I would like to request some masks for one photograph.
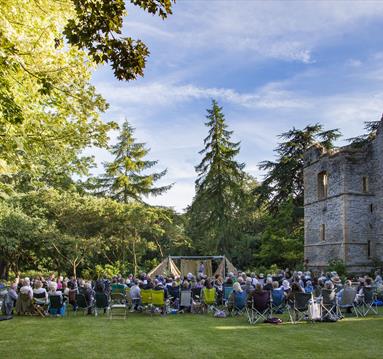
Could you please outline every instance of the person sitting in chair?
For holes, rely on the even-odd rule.
[[[15,307],[17,299],[18,299],[18,295],[16,291],[17,289],[17,285],[16,283],[12,283],[10,287],[5,296],[2,307],[1,309],[3,314],[7,316],[12,316],[13,314],[13,308]]]
[[[88,309],[88,313],[86,314],[91,315],[92,313],[92,306],[94,298],[94,292],[91,286],[91,283],[89,282],[85,282],[83,286],[80,286],[79,291],[80,294],[83,294],[89,307]]]
[[[134,283],[130,290],[130,294],[132,301],[132,311],[137,311],[139,308],[141,304],[141,290],[139,285],[139,281],[136,279],[135,278]]]
[[[30,280],[27,276],[22,282],[22,287],[20,289],[20,293],[23,294],[27,294],[30,298],[31,300],[33,297],[33,291],[31,286],[30,285]]]
[[[231,313],[233,311],[235,302],[235,297],[236,293],[242,293],[243,291],[243,290],[238,282],[235,282],[233,286],[233,290],[229,296],[227,303],[228,307],[228,311]]]
[[[63,301],[62,292],[57,290],[57,283],[53,281],[52,280],[49,284],[49,289],[48,296],[50,300],[50,305],[48,309],[49,314],[54,315],[59,315],[63,316],[65,313],[65,307],[63,303]],[[58,298],[61,303],[61,307],[57,307],[53,308],[52,304],[53,300],[53,297]]]
[[[48,294],[45,288],[43,288],[43,283],[39,280],[35,280],[34,284],[33,295],[34,297],[38,298],[37,302],[44,302],[45,305],[48,301]]]

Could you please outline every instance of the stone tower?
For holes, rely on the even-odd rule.
[[[305,229],[305,248],[304,252],[305,260],[309,268],[317,270],[324,269],[332,259],[340,259],[344,261],[349,272],[358,273],[367,273],[373,266],[374,262],[383,260],[383,120],[375,134],[364,146],[347,146],[331,151],[327,151],[319,145],[312,146],[306,153],[304,159],[304,207]]]

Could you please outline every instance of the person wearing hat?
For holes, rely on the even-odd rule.
[[[338,292],[341,288],[342,289],[343,285],[342,287],[342,282],[338,275],[335,276],[331,278],[331,282],[333,283],[337,290]]]
[[[282,286],[280,287],[285,293],[286,296],[291,290],[290,284],[288,280],[285,279],[284,281],[283,279]]]

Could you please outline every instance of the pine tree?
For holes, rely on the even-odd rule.
[[[125,121],[118,139],[118,143],[111,147],[111,152],[114,157],[114,161],[104,164],[106,172],[99,180],[98,183],[101,188],[100,194],[107,195],[119,201],[126,203],[131,200],[142,201],[142,197],[151,195],[155,196],[160,195],[170,189],[172,185],[157,187],[153,184],[167,174],[167,169],[160,172],[149,174],[145,174],[146,170],[150,169],[158,163],[158,161],[152,161],[144,159],[151,150],[145,147],[145,143],[138,143],[133,136],[134,130],[127,121]]]
[[[196,168],[198,177],[195,183],[196,193],[191,206],[188,211],[189,221],[189,234],[201,251],[210,252],[230,254],[236,230],[235,225],[235,217],[241,202],[244,163],[238,163],[235,159],[240,150],[240,143],[231,142],[232,131],[228,131],[222,108],[213,100],[211,109],[207,110],[207,117],[208,121],[204,124],[210,129],[208,135],[204,140],[204,147],[199,153],[204,156],[201,162]]]
[[[298,129],[294,128],[278,136],[283,140],[275,150],[277,157],[277,161],[263,161],[260,165],[260,169],[265,170],[266,174],[261,186],[256,189],[254,194],[258,197],[258,206],[266,204],[267,208],[271,213],[276,214],[281,206],[287,202],[292,200],[295,207],[302,207],[304,190],[303,185],[303,160],[304,154],[314,143],[318,143],[326,149],[329,150],[334,147],[334,141],[340,137],[341,135],[338,129],[323,131],[323,126],[319,124],[307,125],[304,129]]]

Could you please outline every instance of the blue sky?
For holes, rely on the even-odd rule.
[[[214,97],[223,108],[230,129],[234,131],[234,140],[241,141],[241,151],[238,160],[246,163],[246,170],[261,181],[262,175],[257,165],[263,160],[273,159],[278,135],[294,126],[299,128],[317,122],[322,123],[327,129],[339,128],[344,135],[339,145],[345,144],[344,139],[361,134],[363,130],[363,122],[379,119],[383,110],[383,1],[264,1],[178,0],[174,8],[174,14],[164,21],[129,5],[124,25],[124,34],[143,40],[151,51],[144,78],[128,83],[117,81],[107,65],[94,71],[92,82],[110,104],[110,109],[103,116],[105,120],[115,120],[121,124],[126,117],[136,129],[136,138],[151,147],[150,159],[159,159],[158,170],[168,168],[168,174],[161,184],[176,183],[167,194],[148,200],[153,204],[171,206],[178,210],[184,209],[192,200],[196,175],[193,167],[201,161],[199,153],[208,129],[204,126],[206,111]],[[99,174],[102,170],[101,162],[111,159],[106,151],[91,149],[99,166],[92,173]],[[111,133],[111,143],[115,142],[116,134]]]

